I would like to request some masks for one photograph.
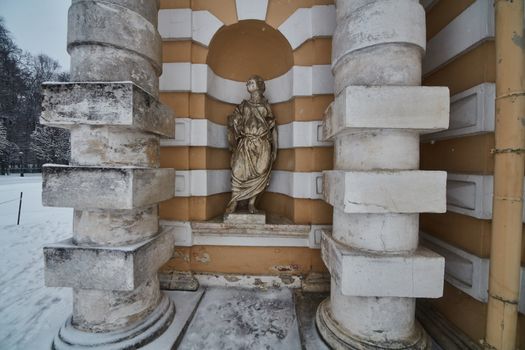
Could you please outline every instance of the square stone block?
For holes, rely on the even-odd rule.
[[[442,296],[443,290],[445,261],[443,257],[424,247],[419,247],[414,253],[405,253],[396,255],[373,253],[352,249],[333,240],[331,234],[324,232],[321,243],[322,257],[332,276],[335,280],[343,295],[349,296],[372,297],[395,297],[426,298],[438,298]]]
[[[69,83],[47,83],[42,86],[43,99],[42,104],[42,113],[40,119],[41,124],[57,127],[71,128],[77,125],[119,126],[132,128],[169,137],[174,137],[175,131],[175,118],[171,109],[161,103],[154,97],[131,82],[71,82]]]
[[[323,172],[323,193],[325,201],[347,213],[420,213],[424,212],[435,213],[442,213],[446,211],[446,172],[440,171],[422,171],[418,170],[406,171],[351,171],[333,170]]]
[[[49,287],[68,287],[86,289],[123,291],[131,291],[153,276],[162,265],[171,257],[174,245],[174,235],[170,229],[165,228],[160,234],[148,240],[132,245],[114,247],[108,246],[93,246],[75,245],[70,239],[57,243],[44,246],[45,272],[45,284]]]
[[[397,86],[347,86],[338,96],[325,113],[323,136],[329,140],[342,131],[349,129],[406,129],[421,133],[429,133],[447,129],[449,124],[449,110],[450,106],[449,91],[447,87]]]
[[[78,209],[134,209],[152,205],[174,197],[175,185],[175,169],[159,168],[112,168],[84,167],[53,165],[44,165],[43,170],[43,180],[42,201],[44,206],[59,207],[70,207]]]

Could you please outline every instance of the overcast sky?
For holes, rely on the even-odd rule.
[[[43,53],[57,60],[61,65],[63,70],[69,70],[69,56],[66,51],[67,21],[67,11],[71,1],[69,0],[0,0],[0,16],[4,18],[4,22],[17,46],[23,50],[35,55]]]

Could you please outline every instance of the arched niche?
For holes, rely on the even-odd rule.
[[[226,79],[237,81],[245,81],[253,74],[259,75],[267,81],[287,73],[293,67],[293,51],[286,38],[277,30],[260,20],[244,20],[228,26],[224,26],[215,34],[210,43],[206,62],[216,75]]]
[[[280,32],[261,20],[245,20],[223,27],[216,32],[210,43],[206,63],[213,72],[213,78],[218,82],[209,88],[205,104],[205,113],[207,117],[222,124],[226,124],[226,118],[234,110],[234,104],[241,102],[239,90],[243,91],[247,99],[244,83],[251,75],[257,74],[267,81],[286,75],[292,69],[294,62],[293,50],[288,41]],[[262,209],[268,214],[274,214],[275,201],[274,194],[265,193],[257,202],[257,206]],[[271,105],[279,124],[282,113],[275,105]],[[213,89],[221,85],[220,95]],[[267,85],[266,97],[269,97],[270,92]],[[291,79],[284,79],[286,84],[290,84]],[[235,98],[224,98],[224,96],[235,96]],[[231,81],[225,84],[225,80]],[[223,208],[227,207],[225,202]]]

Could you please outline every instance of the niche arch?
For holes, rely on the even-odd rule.
[[[293,51],[288,41],[283,34],[263,21],[259,20],[244,20],[230,25],[221,27],[215,34],[210,43],[206,63],[215,74],[225,79],[244,82],[253,74],[259,75],[266,80],[270,80],[286,74],[293,66],[294,62]]]
[[[206,94],[205,111],[207,117],[219,121],[224,125],[229,114],[233,112],[234,106],[244,98],[248,97],[244,83],[251,76],[256,74],[262,77],[267,83],[267,90],[266,97],[269,98],[272,93],[284,96],[289,88],[277,89],[275,85],[269,86],[268,81],[277,80],[277,86],[290,85],[292,81],[290,74],[294,64],[293,49],[284,35],[264,21],[260,20],[249,19],[240,21],[220,28],[211,39],[206,59],[207,66],[213,73],[208,73],[208,90]],[[257,206],[271,215],[274,211],[274,202],[266,193],[257,200]],[[273,103],[272,108],[279,125],[279,118],[283,113]],[[218,85],[222,91],[219,97],[217,91]],[[218,84],[209,82],[214,79]],[[226,203],[224,203],[222,210],[226,207]]]

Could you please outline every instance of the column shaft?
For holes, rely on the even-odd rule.
[[[325,135],[334,139],[335,149],[334,170],[325,173],[325,200],[334,206],[333,231],[323,236],[322,255],[332,275],[331,297],[318,308],[317,323],[321,334],[332,347],[339,349],[427,349],[431,347],[428,338],[415,320],[415,297],[440,297],[443,286],[444,262],[442,258],[418,246],[419,212],[443,212],[445,208],[445,174],[438,172],[419,172],[419,134],[423,131],[448,127],[448,90],[441,88],[421,88],[421,61],[425,46],[425,13],[417,0],[353,0],[337,2],[337,27],[333,39],[332,67],[335,79],[336,99],[325,115]],[[432,99],[435,103],[427,109],[424,104]],[[417,276],[420,269],[427,273]]]
[[[44,169],[43,202],[49,206],[67,206],[75,208],[72,239],[45,247],[46,269],[46,285],[73,287],[73,314],[60,331],[53,344],[53,349],[66,349],[87,346],[91,348],[136,348],[156,339],[174,318],[174,305],[160,290],[156,270],[170,258],[174,239],[170,233],[159,229],[158,216],[158,202],[174,196],[174,169],[159,169],[159,135],[174,136],[174,118],[170,110],[158,102],[158,77],[161,72],[161,38],[157,31],[158,1],[127,0],[73,0],[69,11],[68,34],[68,51],[71,56],[71,83],[45,85],[41,123],[70,129],[72,150],[70,166],[48,166]]]

